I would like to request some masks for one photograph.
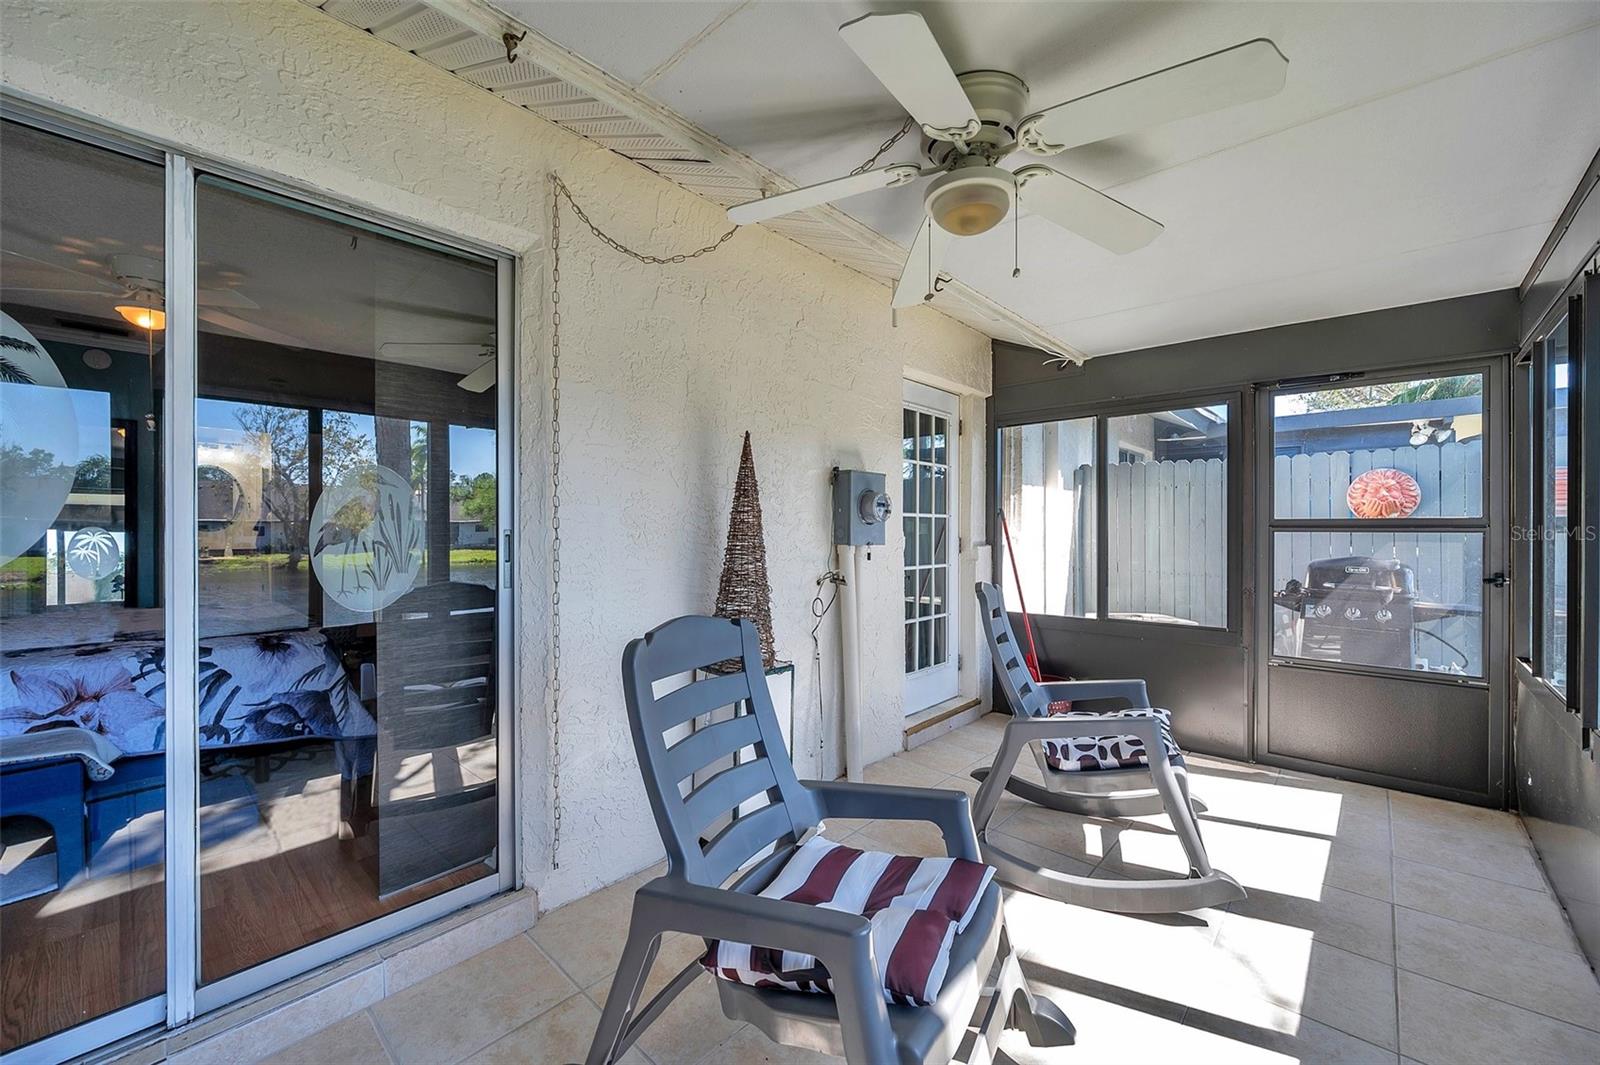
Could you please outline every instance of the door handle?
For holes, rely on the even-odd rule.
[[[1509,578],[1503,573],[1495,573],[1493,576],[1483,578],[1483,583],[1487,585],[1492,585],[1498,588],[1503,588],[1511,583]]]

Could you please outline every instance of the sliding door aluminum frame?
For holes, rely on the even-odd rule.
[[[161,444],[165,486],[163,503],[165,554],[163,560],[167,672],[166,833],[167,1025],[175,1028],[194,1017],[198,970],[199,872],[198,803],[198,561],[196,444],[197,356],[197,259],[195,217],[195,171],[186,156],[169,154],[166,171],[166,286],[167,326]]]
[[[506,252],[493,252],[410,225],[393,225],[385,219],[380,224],[449,251],[458,251],[496,263],[497,311],[497,475],[512,488],[497,491],[497,536],[503,576],[497,583],[496,618],[499,665],[496,672],[497,868],[494,873],[201,986],[196,978],[186,985],[195,989],[192,1015],[202,1014],[332,962],[516,886],[515,835],[515,726],[513,670],[505,667],[512,659],[514,593],[504,576],[512,560],[508,550],[515,527],[515,476],[505,476],[514,470],[516,333],[514,307],[515,259]],[[294,209],[306,208],[344,223],[363,224],[374,212],[265,181],[233,166],[209,163],[193,170],[274,194]],[[192,941],[174,944],[180,952],[197,959],[200,934],[197,907],[181,929]],[[192,519],[185,526],[185,543],[175,545],[175,558],[198,558],[198,531]],[[194,736],[196,721],[187,722]]]
[[[1254,757],[1263,763],[1312,772],[1329,773],[1329,765],[1271,753],[1269,738],[1268,688],[1270,667],[1381,677],[1409,683],[1430,683],[1482,689],[1489,700],[1490,728],[1487,759],[1491,798],[1504,791],[1509,771],[1509,654],[1494,652],[1508,649],[1512,595],[1497,595],[1485,585],[1481,655],[1486,674],[1480,678],[1460,678],[1388,667],[1315,662],[1271,655],[1273,566],[1272,539],[1275,531],[1381,530],[1482,532],[1484,576],[1500,572],[1515,578],[1509,563],[1510,391],[1509,354],[1428,362],[1376,373],[1334,376],[1322,381],[1297,379],[1285,387],[1261,385],[1256,414],[1256,461],[1265,478],[1257,487],[1257,532],[1256,585],[1266,593],[1257,597],[1255,622],[1260,650],[1256,655],[1252,708]],[[1273,471],[1275,396],[1323,390],[1331,385],[1348,387],[1474,373],[1484,375],[1485,454],[1481,516],[1450,519],[1275,519]],[[1338,776],[1378,786],[1394,786],[1397,780],[1367,771],[1337,768]]]
[[[1584,274],[1584,289],[1580,303],[1581,345],[1576,349],[1579,356],[1578,395],[1575,402],[1583,428],[1581,453],[1574,452],[1573,460],[1576,464],[1580,523],[1585,533],[1575,553],[1582,559],[1577,596],[1578,611],[1569,610],[1569,618],[1577,617],[1576,670],[1569,660],[1568,677],[1579,677],[1577,706],[1584,731],[1583,745],[1594,755],[1596,730],[1600,730],[1600,269],[1592,269]],[[1573,495],[1574,471],[1569,469],[1569,509]]]
[[[65,1060],[83,1055],[137,1032],[164,1024],[167,1016],[166,996],[159,994],[116,1009],[32,1042],[0,1054],[0,1065]],[[168,153],[134,143],[130,143],[96,130],[80,128],[74,123],[61,121],[30,106],[18,104],[9,92],[0,92],[0,119],[35,128],[142,161],[164,166]]]
[[[502,667],[510,662],[515,631],[514,556],[516,521],[516,258],[511,250],[435,232],[367,205],[342,201],[302,184],[265,177],[223,161],[183,152],[176,145],[116,129],[88,116],[72,115],[9,89],[0,90],[0,118],[165,166],[168,328],[164,383],[162,462],[167,491],[162,510],[166,544],[163,562],[168,673],[168,736],[196,736],[194,745],[169,745],[166,762],[166,993],[126,1006],[1,1055],[0,1065],[77,1057],[154,1026],[177,1027],[204,1013],[520,885],[517,857],[515,682],[513,669],[497,669],[496,716],[498,833],[495,873],[206,985],[199,987],[197,654],[198,650],[196,568],[179,562],[198,558],[194,458],[197,386],[195,178],[203,171],[278,194],[303,207],[348,214],[356,221],[368,220],[447,249],[495,261],[497,270],[497,474],[504,485],[496,501],[502,578],[497,585],[497,636]]]
[[[1000,496],[999,467],[1005,429],[1095,417],[1095,568],[1096,610],[1094,616],[1034,614],[1034,623],[1064,630],[1080,630],[1115,636],[1152,638],[1155,634],[1189,643],[1236,646],[1243,637],[1244,560],[1247,541],[1241,534],[1246,520],[1242,488],[1251,477],[1242,430],[1246,418],[1248,394],[1239,389],[1142,397],[1121,403],[1053,409],[1047,414],[1032,410],[1007,419],[995,419],[992,397],[988,405],[994,429],[990,475],[989,542],[1002,535],[994,519]],[[1109,617],[1109,526],[1106,446],[1109,419],[1201,406],[1226,406],[1228,413],[1225,505],[1227,556],[1225,567],[1227,619],[1225,627],[1189,625],[1172,622],[1144,621]],[[1001,543],[992,554],[993,580],[999,585],[1004,581],[1005,547]]]
[[[1567,689],[1563,694],[1543,675],[1547,635],[1543,627],[1542,607],[1550,591],[1545,587],[1545,561],[1551,532],[1546,525],[1545,465],[1555,457],[1544,453],[1547,389],[1552,368],[1545,342],[1565,317],[1568,327],[1568,529],[1583,525],[1585,453],[1586,438],[1600,434],[1584,432],[1584,375],[1583,345],[1585,335],[1583,281],[1581,275],[1554,303],[1526,343],[1518,357],[1530,367],[1528,424],[1525,438],[1518,436],[1513,444],[1519,452],[1526,451],[1527,491],[1521,494],[1530,509],[1522,525],[1533,533],[1528,554],[1530,591],[1525,600],[1530,627],[1527,666],[1532,683],[1548,697],[1574,713],[1582,713],[1584,690],[1582,604],[1588,602],[1583,585],[1583,557],[1585,546],[1581,540],[1569,540],[1567,555],[1568,584]]]

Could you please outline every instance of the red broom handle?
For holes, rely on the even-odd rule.
[[[1027,609],[1008,525],[1003,509],[997,510],[1005,541],[1029,647],[1023,658],[1035,683],[1041,683],[1041,671],[1030,616]]]

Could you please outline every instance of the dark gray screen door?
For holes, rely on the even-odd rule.
[[[1269,390],[1260,406],[1262,454],[1259,601],[1257,749],[1263,760],[1342,774],[1476,802],[1499,804],[1504,788],[1505,590],[1505,451],[1501,426],[1504,367],[1496,362],[1320,387]]]

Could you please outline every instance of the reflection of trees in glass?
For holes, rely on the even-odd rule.
[[[428,470],[428,430],[426,425],[414,424],[412,428],[411,457],[411,482],[413,491],[426,494]]]
[[[6,467],[8,475],[18,483],[58,476],[61,472],[74,468],[69,464],[61,461],[55,452],[42,448],[34,448],[26,450],[15,444],[9,443],[0,448],[0,463]]]
[[[459,473],[451,487],[451,499],[460,506],[461,514],[479,524],[492,525],[497,519],[497,486],[495,474],[490,472],[482,472],[471,478]]]
[[[242,429],[265,440],[271,455],[271,469],[263,476],[262,495],[263,518],[276,522],[277,549],[288,551],[285,569],[297,570],[306,553],[310,510],[308,416],[305,410],[262,405],[238,407],[235,415]],[[357,430],[355,416],[347,412],[324,411],[322,415],[322,480],[325,485],[337,484],[351,470],[375,462],[373,439]]]
[[[1303,394],[1300,398],[1308,412],[1368,408],[1436,400],[1462,398],[1481,395],[1483,383],[1482,375],[1470,374],[1419,381],[1382,383],[1341,388]]]
[[[111,468],[109,455],[95,454],[86,458],[78,464],[74,484],[74,491],[90,491],[94,490],[109,491],[111,482]]]

